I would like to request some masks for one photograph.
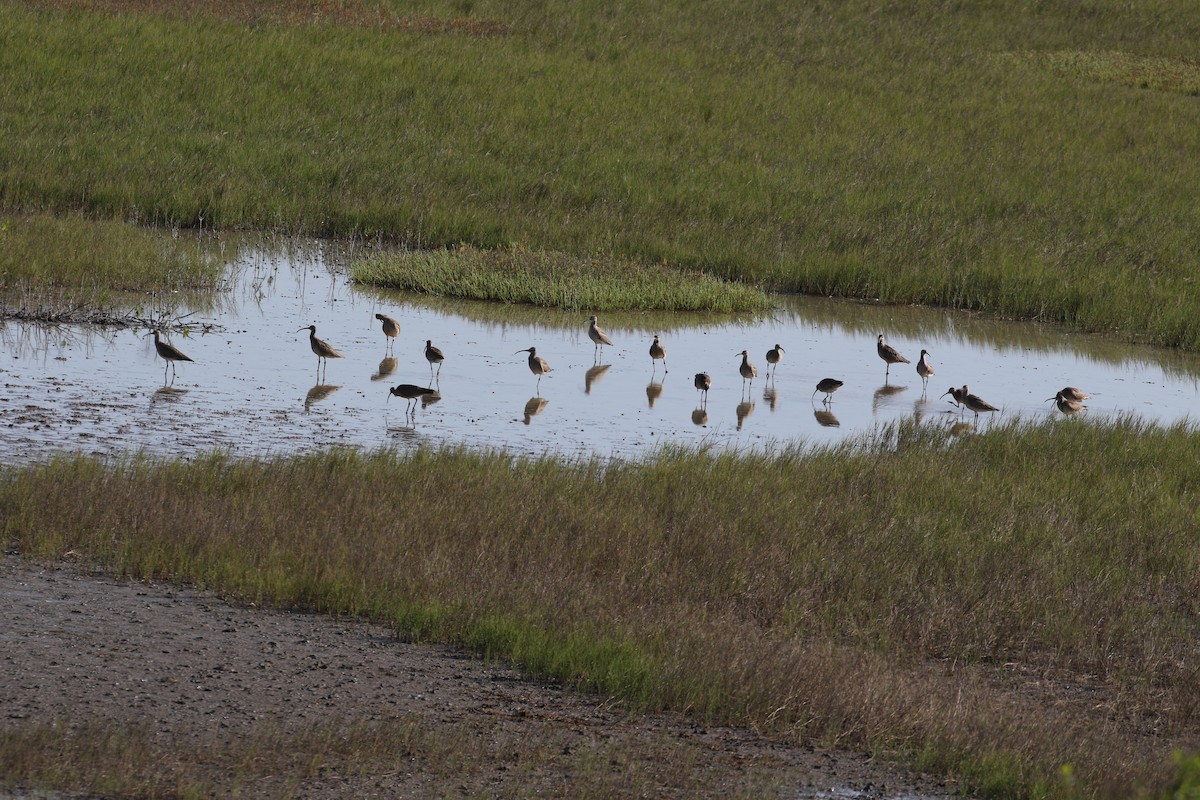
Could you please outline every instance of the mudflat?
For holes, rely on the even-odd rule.
[[[5,609],[0,634],[0,731],[13,762],[22,741],[96,740],[117,741],[127,782],[53,786],[67,793],[124,795],[121,785],[138,786],[138,794],[173,796],[188,788],[247,797],[612,796],[682,797],[779,796],[810,798],[946,797],[954,787],[857,754],[829,751],[766,738],[744,728],[711,725],[679,713],[632,714],[605,699],[526,680],[506,665],[489,664],[451,647],[406,643],[381,624],[236,604],[188,587],[124,582],[65,563],[33,566],[10,554],[0,562],[0,601]],[[55,759],[86,759],[87,747],[63,745]],[[28,784],[6,787],[19,795],[34,788]],[[85,763],[73,774],[90,775]]]

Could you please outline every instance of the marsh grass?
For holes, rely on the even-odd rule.
[[[515,248],[484,250],[466,246],[457,248],[371,255],[352,264],[352,275],[356,281],[372,285],[446,297],[487,300],[575,310],[613,311],[618,310],[712,311],[722,313],[764,311],[771,306],[768,296],[759,289],[693,272],[686,272],[663,266],[652,267],[619,258],[580,257]]]
[[[217,454],[188,464],[136,457],[110,464],[79,457],[2,472],[0,503],[7,541],[28,558],[56,559],[69,552],[124,575],[192,582],[256,602],[385,619],[414,639],[460,642],[485,655],[510,659],[525,671],[614,698],[634,709],[684,708],[704,718],[737,721],[805,740],[905,752],[924,766],[962,774],[991,793],[1112,794],[1161,789],[1172,775],[1171,748],[1199,749],[1194,643],[1200,633],[1200,553],[1194,545],[1194,495],[1200,484],[1200,438],[1186,426],[1162,429],[1128,419],[1110,427],[1074,420],[1026,426],[1000,425],[960,441],[932,428],[902,424],[884,431],[877,442],[755,456],[667,450],[641,463],[564,462],[456,450],[366,453],[336,451],[275,461],[238,461]]]
[[[380,237],[422,250],[467,243],[487,250],[525,243],[531,250],[572,254],[606,253],[789,291],[958,307],[1200,350],[1200,295],[1193,284],[1200,243],[1194,217],[1200,138],[1189,78],[1166,80],[1172,91],[1144,91],[1125,79],[1093,81],[1090,68],[1061,69],[1062,53],[1110,63],[1132,75],[1187,66],[1200,26],[1188,0],[1150,4],[1046,2],[1033,9],[1016,0],[950,8],[941,3],[756,4],[736,11],[718,2],[686,10],[638,1],[618,9],[593,1],[571,4],[420,1],[400,10],[416,18],[496,22],[503,35],[441,35],[442,31],[341,22],[335,13],[319,24],[243,20],[226,3],[205,14],[174,13],[194,3],[114,3],[111,14],[55,3],[4,3],[0,74],[11,76],[0,120],[0,206],[75,210],[156,224],[253,228],[314,235]],[[1042,58],[997,58],[1016,52],[1051,54]]]
[[[214,291],[231,255],[204,243],[192,231],[181,234],[143,228],[132,224],[72,216],[32,215],[0,215],[0,315],[47,321],[96,322],[114,321],[122,324],[130,316],[116,307],[173,306],[172,297],[184,292],[194,294]],[[151,295],[163,297],[157,302]]]

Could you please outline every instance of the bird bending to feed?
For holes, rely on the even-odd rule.
[[[885,378],[891,365],[897,363],[910,363],[909,359],[900,354],[895,348],[890,345],[886,344],[884,335],[880,333],[877,339],[877,352],[880,358],[886,362],[887,366],[887,370],[885,370]]]
[[[175,369],[174,362],[179,361],[184,361],[193,362],[193,359],[184,354],[183,352],[169,343],[161,340],[159,331],[155,328],[149,335],[153,335],[155,349],[158,356],[162,358],[166,362],[164,366],[164,382],[166,379],[166,369],[169,364],[172,374],[173,379],[175,375]]]
[[[995,412],[1000,410],[998,408],[985,401],[977,395],[970,393],[967,385],[964,385],[960,391],[961,402],[968,409],[973,411],[977,417],[982,412]]]
[[[597,327],[597,319],[596,315],[589,316],[588,336],[595,344],[596,350],[599,351],[600,347],[606,345],[610,346],[613,344],[610,338],[604,331]]]
[[[433,367],[435,363],[438,365],[437,372],[437,376],[440,377],[440,371],[441,365],[444,360],[444,354],[440,349],[432,345],[431,340],[427,340],[424,352],[425,357],[429,363],[431,368],[431,377],[434,373]]]
[[[771,367],[772,374],[780,361],[781,361],[784,350],[779,344],[775,344],[773,348],[768,350],[765,357],[767,362]]]
[[[739,368],[739,372],[742,377],[745,385],[746,380],[752,382],[753,378],[758,376],[758,372],[757,367],[750,363],[748,359],[748,351],[744,350],[737,354],[741,356],[742,362]]]
[[[386,338],[389,340],[396,338],[399,334],[400,328],[398,321],[390,317],[380,313],[376,313],[374,317],[382,323],[382,330]]]
[[[708,373],[702,372],[694,375],[694,385],[696,389],[702,393],[703,401],[706,402],[707,398],[707,394],[712,385],[712,381],[711,377]]]
[[[918,375],[922,378],[923,382],[927,385],[929,378],[936,373],[929,360],[929,355],[927,350],[921,349],[920,356],[916,368]]]
[[[1062,389],[1059,393],[1067,400],[1074,402],[1081,402],[1090,399],[1090,395],[1074,387],[1068,386]]]
[[[411,384],[401,384],[389,388],[389,402],[391,396],[395,396],[403,398],[410,403],[406,407],[407,414],[410,406],[415,413],[416,400],[425,396],[436,394],[436,390]]]
[[[1087,408],[1080,400],[1076,400],[1067,396],[1066,388],[1056,393],[1055,397],[1046,399],[1055,401],[1058,410],[1065,414],[1072,414]],[[1084,393],[1074,390],[1082,395]],[[1082,396],[1086,398],[1087,394]]]
[[[325,341],[316,337],[316,325],[310,325],[297,330],[296,332],[307,330],[309,331],[310,346],[313,352],[318,358],[318,370],[320,370],[322,359],[326,362],[326,369],[328,359],[333,358],[343,358],[342,354],[332,347]]]
[[[960,408],[964,405],[965,387],[962,389],[951,387],[940,397],[944,397],[949,394],[953,400],[949,401]]]
[[[665,358],[666,356],[665,349],[661,343],[659,335],[655,335],[649,349],[649,354],[652,359],[652,366],[656,366],[655,362],[658,360],[664,360],[664,371],[666,371],[666,363]]]
[[[537,356],[535,347],[529,347],[515,352],[528,352],[528,366],[532,373],[538,376],[538,386],[540,389],[540,377],[552,370],[545,358]]]
[[[823,399],[823,403],[827,404],[831,402],[832,394],[844,385],[843,381],[831,378],[825,378],[817,383],[813,396],[814,398],[816,393],[822,392],[827,396]]]

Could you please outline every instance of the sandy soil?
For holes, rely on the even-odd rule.
[[[54,721],[67,725],[143,731],[161,752],[232,751],[269,728],[286,739],[302,731],[415,721],[425,744],[364,770],[322,766],[281,783],[277,776],[243,779],[236,789],[246,797],[286,794],[309,797],[550,796],[780,796],[808,798],[928,798],[952,795],[954,787],[855,755],[769,741],[749,730],[705,725],[683,715],[630,715],[599,698],[522,680],[510,669],[481,662],[451,648],[403,643],[380,625],[228,604],[209,594],[175,586],[119,583],[103,575],[85,574],[68,564],[52,568],[29,565],[9,554],[0,563],[0,596],[6,620],[0,628],[0,731],[9,733]]]

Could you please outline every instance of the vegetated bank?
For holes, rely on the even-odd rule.
[[[0,40],[0,70],[10,78],[0,119],[0,206],[171,224],[388,238],[418,249],[469,244],[486,249],[512,246],[582,257],[597,253],[792,291],[971,309],[1200,349],[1200,296],[1193,284],[1200,242],[1194,220],[1200,129],[1193,47],[1200,21],[1185,0],[1154,4],[1046,2],[1032,8],[1016,0],[954,8],[935,2],[673,7],[641,2],[615,9],[594,0],[571,4],[438,2],[293,8],[275,3],[249,16],[232,4],[212,4],[206,14],[183,2],[6,2]]]
[[[1200,632],[1200,553],[1194,545],[1194,493],[1200,481],[1200,437],[1189,427],[1158,428],[1127,419],[1108,426],[1072,419],[1029,425],[1005,424],[959,440],[928,426],[897,424],[874,441],[756,456],[666,450],[642,463],[570,462],[459,450],[365,453],[338,451],[271,461],[241,460],[215,455],[189,463],[132,457],[119,463],[72,457],[0,473],[0,501],[6,544],[31,559],[55,559],[68,551],[122,575],[187,581],[257,602],[385,619],[406,637],[453,642],[642,709],[685,708],[702,717],[747,723],[795,738],[902,754],[923,769],[960,774],[973,790],[1005,796],[1120,796],[1164,790],[1177,774],[1171,752],[1200,750],[1194,644]]]

